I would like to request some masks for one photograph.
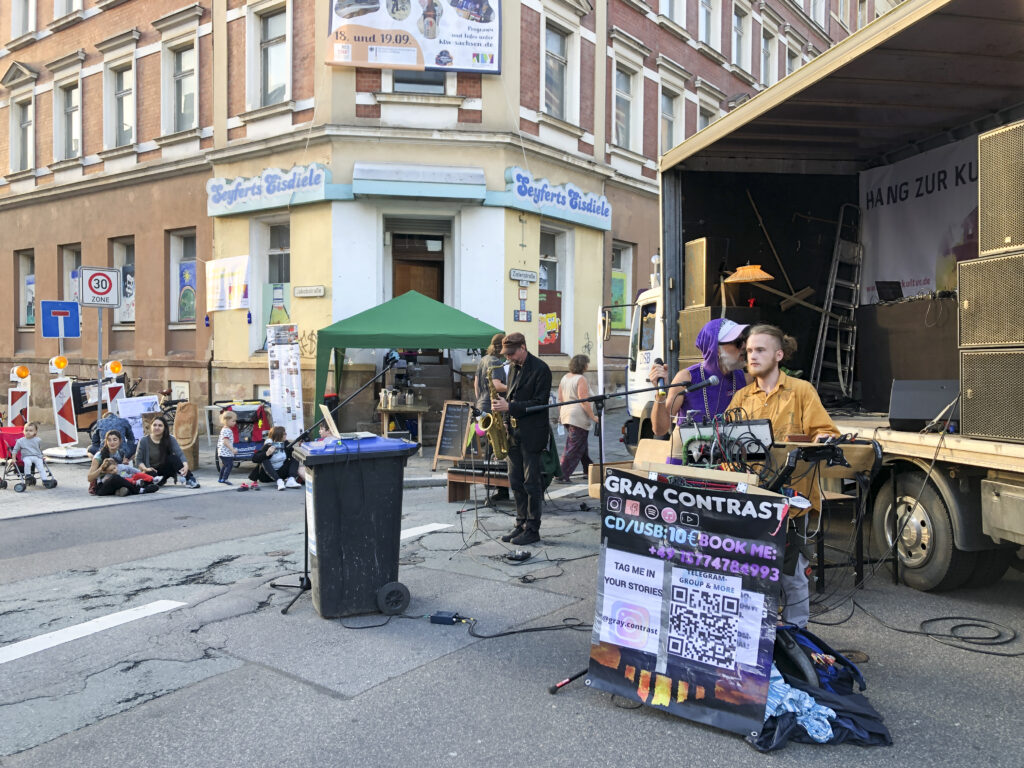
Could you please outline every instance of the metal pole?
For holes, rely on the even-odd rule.
[[[103,331],[102,314],[102,308],[97,305],[98,331],[98,365],[97,388],[97,424],[102,416],[102,407],[103,403],[102,388],[103,371],[102,352],[102,335]]]

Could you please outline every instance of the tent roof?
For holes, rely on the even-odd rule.
[[[318,348],[436,348],[441,349],[486,347],[494,334],[502,331],[472,316],[429,298],[415,291],[410,291],[385,303],[332,324],[318,332]]]

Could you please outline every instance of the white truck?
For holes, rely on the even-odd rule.
[[[815,230],[813,223],[836,219],[846,207],[866,208],[926,196],[971,176],[961,166],[878,189],[864,190],[864,174],[970,137],[987,137],[1006,125],[1007,136],[994,144],[993,176],[986,178],[984,156],[980,162],[979,245],[960,243],[958,251],[924,254],[936,261],[935,280],[924,291],[948,287],[950,265],[958,261],[963,282],[965,265],[995,260],[979,258],[1002,253],[1009,266],[1005,278],[983,289],[961,283],[956,303],[949,297],[940,306],[951,307],[957,333],[945,355],[958,367],[960,416],[936,412],[945,432],[921,433],[888,428],[889,419],[834,418],[841,429],[875,439],[883,448],[884,466],[871,483],[869,502],[875,556],[888,548],[895,513],[899,532],[897,547],[904,582],[925,591],[991,584],[1024,560],[1024,337],[1024,218],[1012,203],[1024,196],[1024,113],[1018,90],[1024,79],[1024,62],[1011,56],[981,73],[963,62],[985,59],[992,50],[1019,50],[1015,31],[1024,25],[1024,4],[974,4],[963,0],[910,0],[667,152],[660,161],[662,282],[639,296],[634,306],[627,372],[629,389],[644,389],[651,360],[661,356],[672,374],[687,361],[681,344],[684,301],[686,243],[702,237],[729,237],[732,255],[761,264],[777,279],[769,284],[800,296],[776,320],[797,336],[805,355],[814,349],[821,313],[809,307],[821,302],[830,285],[827,226]],[[876,361],[922,359],[919,379],[939,378],[928,369],[941,350],[933,346],[934,314],[903,337],[883,327],[870,342],[861,337],[857,382],[868,376]],[[650,435],[650,393],[628,397],[627,444]],[[981,314],[980,339],[970,340],[970,318]],[[765,299],[759,305],[781,314],[783,307]],[[943,233],[962,222],[939,220]],[[915,222],[906,219],[897,225],[910,233]],[[708,306],[707,319],[718,316],[718,309]]]

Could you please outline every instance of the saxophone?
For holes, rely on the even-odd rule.
[[[479,426],[486,434],[496,460],[503,460],[507,457],[509,450],[509,442],[504,420],[491,413],[485,413],[480,417]],[[489,368],[487,374],[487,381],[490,399],[496,399],[500,396],[493,383],[493,371],[504,366],[500,364]]]

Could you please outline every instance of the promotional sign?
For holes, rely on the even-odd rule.
[[[894,164],[862,172],[859,179],[864,255],[862,274],[861,303],[868,304],[877,302],[876,281],[900,281],[904,297],[936,291],[954,291],[957,286],[957,262],[978,257],[977,136],[911,157]]]
[[[43,338],[81,338],[80,308],[77,302],[67,301],[39,301],[39,307],[42,321],[41,328]]]
[[[296,166],[286,171],[274,168],[265,169],[260,175],[255,177],[215,178],[208,180],[206,186],[208,215],[212,217],[320,201],[325,199],[327,185],[331,183],[331,174],[327,167],[319,163],[312,163],[305,166]]]
[[[606,196],[583,191],[571,183],[554,185],[545,179],[536,179],[529,170],[513,166],[505,169],[506,189],[513,207],[564,220],[580,223],[597,229],[611,230],[612,209]]]
[[[500,74],[501,13],[499,0],[333,0],[326,63],[343,66],[385,69],[444,70]]]
[[[83,306],[90,306],[114,308],[121,306],[121,295],[122,275],[121,270],[95,267],[82,267],[80,271],[79,304]]]
[[[602,482],[602,545],[588,685],[680,716],[741,734],[761,731],[772,663],[785,532],[786,498],[766,492],[741,493],[700,486],[686,478],[653,474],[651,480],[631,472],[607,468]]]
[[[300,358],[301,358],[297,326],[293,324],[267,325],[267,353],[270,378],[270,400],[274,426],[284,426],[288,440],[295,440],[303,432],[303,415]]]
[[[117,400],[117,414],[128,421],[131,425],[133,434],[138,441],[145,435],[142,414],[149,412],[160,412],[158,396],[154,395],[147,395],[138,397],[128,398],[122,397]]]
[[[196,261],[184,261],[179,264],[178,269],[177,302],[177,321],[182,323],[195,322],[196,318]]]
[[[78,432],[76,424],[71,382],[68,378],[52,378],[49,383],[53,403],[54,415],[54,422],[57,440],[57,447],[61,447],[78,444]]]
[[[236,309],[249,309],[248,282],[248,271],[249,257],[245,255],[206,261],[206,282],[207,312]]]
[[[30,391],[27,389],[17,389],[13,388],[8,391],[8,407],[7,411],[8,419],[8,426],[15,427],[23,427],[29,420],[29,401]]]

